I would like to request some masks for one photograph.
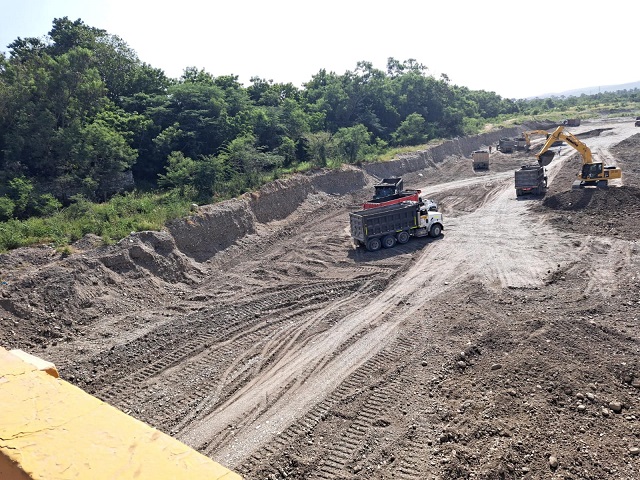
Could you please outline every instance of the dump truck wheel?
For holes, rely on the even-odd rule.
[[[367,250],[372,251],[376,251],[380,249],[382,245],[382,244],[379,238],[373,238],[368,241],[366,246]]]
[[[388,235],[383,238],[382,243],[384,248],[393,248],[396,244],[396,240],[395,236],[391,235]]]
[[[397,242],[401,244],[404,244],[408,242],[410,238],[409,232],[403,231],[397,234]]]
[[[441,227],[439,224],[435,224],[431,226],[430,230],[429,235],[434,238],[440,236],[442,228]]]

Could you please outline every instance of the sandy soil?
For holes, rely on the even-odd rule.
[[[64,257],[46,245],[0,255],[0,345],[21,348],[55,362],[64,378],[130,414],[178,438],[248,479],[421,479],[498,478],[640,479],[640,382],[638,325],[640,320],[640,130],[624,119],[601,119],[570,130],[590,147],[595,157],[620,165],[624,178],[607,190],[570,190],[581,160],[567,145],[549,167],[549,191],[542,197],[515,197],[513,170],[536,159],[532,153],[492,154],[490,171],[473,172],[469,151],[496,142],[493,136],[454,141],[422,156],[375,167],[375,173],[402,174],[406,188],[417,188],[440,203],[447,225],[440,239],[423,238],[374,253],[352,247],[347,218],[372,193],[372,170],[351,168],[337,174],[315,174],[277,183],[239,200],[202,208],[194,216],[163,231],[134,234],[114,246],[103,247],[97,238],[87,237],[74,246],[74,254]]]

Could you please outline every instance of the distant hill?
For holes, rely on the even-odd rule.
[[[640,88],[640,81],[630,83],[614,85],[597,86],[571,90],[555,93],[549,93],[528,97],[527,99],[539,98],[579,96],[583,94],[587,95],[591,95],[603,92],[613,92],[621,90],[628,90],[636,88]]]

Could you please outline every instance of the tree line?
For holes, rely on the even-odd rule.
[[[487,119],[554,108],[561,99],[534,101],[505,99],[492,92],[471,90],[451,83],[445,74],[438,78],[429,75],[425,66],[412,59],[401,61],[389,57],[385,71],[374,68],[370,62],[358,62],[355,69],[341,74],[320,70],[302,88],[256,77],[245,88],[234,75],[216,76],[191,66],[177,79],[168,78],[162,70],[141,61],[124,40],[101,29],[64,18],[54,19],[52,29],[45,38],[18,38],[8,46],[8,53],[0,55],[0,220],[47,215],[80,199],[101,202],[126,189],[170,191],[181,197],[203,202],[236,195],[256,186],[268,175],[275,176],[303,165],[320,167],[343,162],[354,163],[373,157],[393,147],[419,145],[437,138],[448,138],[473,133]]]

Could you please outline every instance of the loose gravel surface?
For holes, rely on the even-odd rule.
[[[65,257],[48,246],[20,249],[0,256],[0,346],[22,349],[56,363],[64,379],[190,445],[248,479],[547,479],[640,479],[640,294],[640,130],[626,119],[600,119],[573,129],[598,158],[622,167],[623,178],[607,190],[570,189],[582,161],[567,145],[548,168],[549,190],[541,197],[516,197],[512,173],[522,164],[536,162],[533,153],[492,153],[489,171],[472,170],[470,151],[495,144],[501,132],[448,142],[418,155],[379,165],[310,174],[276,182],[234,201],[199,208],[191,218],[171,224],[165,231],[135,233],[113,246],[102,246],[99,238],[87,236]],[[445,215],[445,230],[440,238],[417,238],[391,249],[371,252],[352,247],[348,215],[372,194],[375,176],[403,176],[405,188],[418,188],[439,203]]]

